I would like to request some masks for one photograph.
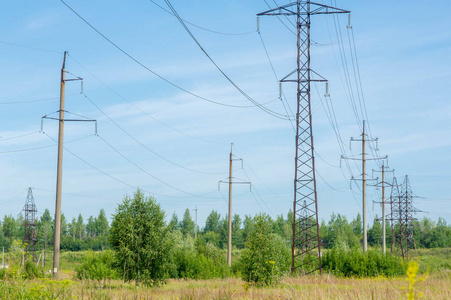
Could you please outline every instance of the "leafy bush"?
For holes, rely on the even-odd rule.
[[[22,274],[25,279],[32,279],[45,277],[44,276],[43,270],[33,261],[31,254],[26,260],[23,269],[23,274]]]
[[[116,274],[113,268],[114,254],[110,249],[105,251],[97,253],[92,251],[87,252],[81,264],[77,267],[76,272],[77,270],[76,277],[80,279],[90,279],[100,281],[114,278]]]
[[[184,237],[179,231],[175,231],[172,235],[174,248],[172,252],[173,266],[171,277],[178,278],[206,279],[219,278],[223,278],[228,275],[230,272],[224,256],[218,248],[211,243],[207,243],[203,240],[195,242],[191,236]]]
[[[347,250],[334,248],[329,251],[325,252],[322,258],[322,266],[324,270],[337,276],[352,277],[363,277],[390,276],[404,275],[406,269],[406,265],[401,258],[393,256],[389,254],[383,255],[380,251],[374,250],[369,250],[364,254],[359,248],[354,248],[351,250]]]
[[[275,284],[288,272],[290,263],[290,252],[282,238],[279,236],[271,233],[271,225],[266,215],[259,215],[255,217],[255,226],[253,230],[246,240],[246,244],[239,261],[239,268],[241,272],[242,279],[247,282],[251,282],[257,285],[271,285]]]

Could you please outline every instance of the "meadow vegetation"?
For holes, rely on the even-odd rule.
[[[285,220],[282,215],[275,220],[264,214],[245,217],[243,224],[238,216],[234,216],[235,247],[232,253],[233,262],[231,268],[226,264],[225,220],[215,210],[210,214],[203,229],[198,232],[197,240],[194,236],[194,224],[187,209],[180,223],[175,214],[167,224],[164,213],[155,199],[144,196],[139,190],[131,197],[125,197],[114,214],[111,226],[103,221],[102,211],[97,218],[92,218],[88,237],[88,227],[77,226],[70,237],[73,245],[92,244],[98,245],[86,251],[62,251],[60,258],[60,279],[55,281],[51,276],[52,251],[40,252],[38,265],[27,252],[27,245],[16,239],[9,244],[5,256],[5,262],[9,268],[0,268],[0,299],[228,299],[389,299],[398,298],[451,299],[451,262],[448,248],[423,248],[410,251],[413,258],[409,264],[397,256],[389,254],[383,255],[379,244],[373,239],[369,250],[364,255],[359,247],[361,238],[361,224],[358,217],[350,223],[341,215],[333,215],[328,224],[322,222],[321,227],[323,275],[290,276],[291,254],[289,233],[290,229],[290,213]],[[449,243],[448,226],[440,219],[440,234],[435,231],[433,222],[423,228],[431,234],[432,238],[421,232],[421,237],[429,245],[444,245]],[[40,228],[50,230],[47,215]],[[369,237],[373,236],[378,227],[373,223]]]

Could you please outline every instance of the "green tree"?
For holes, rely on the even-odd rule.
[[[239,215],[237,214],[236,213],[233,217],[232,222],[232,245],[239,249],[245,248],[244,247],[244,241],[242,233],[241,224],[241,219]]]
[[[281,237],[272,233],[272,223],[270,218],[266,215],[260,214],[255,217],[255,223],[252,231],[248,236],[245,247],[240,258],[241,274],[244,281],[252,282],[259,285],[271,285],[276,283],[288,272],[290,264],[290,252],[285,243]]]
[[[4,216],[3,225],[3,233],[7,244],[11,244],[15,239],[22,239],[22,237],[19,237],[19,227],[16,221],[12,215],[8,216],[6,215]]]
[[[71,222],[68,226],[68,230],[70,235],[72,236],[74,242],[75,240],[75,239],[77,231],[77,223],[75,218],[73,218]]]
[[[381,246],[382,242],[382,235],[383,231],[382,230],[382,226],[381,222],[377,220],[377,214],[372,225],[372,226],[368,231],[368,244],[371,246]]]
[[[87,234],[89,238],[95,238],[96,236],[96,230],[95,221],[93,216],[90,216],[88,219],[88,224],[87,222],[86,228]]]
[[[331,247],[338,247],[344,249],[352,248],[359,245],[358,239],[354,233],[353,227],[350,225],[345,217],[339,214],[332,214],[331,218],[328,224],[328,232],[330,244],[328,245]]]
[[[81,214],[79,214],[76,225],[76,234],[78,235],[79,239],[83,239],[85,237],[86,227],[84,223],[83,218]]]
[[[213,210],[209,215],[206,220],[206,222],[205,226],[203,230],[204,233],[209,232],[207,231],[219,232],[220,222],[220,215],[217,211]]]
[[[175,212],[174,212],[168,225],[168,228],[173,231],[180,229],[180,225],[178,219],[178,217]]]
[[[245,217],[243,223],[243,238],[246,242],[247,238],[253,230],[254,228],[254,219],[249,215],[245,215]]]
[[[64,214],[62,212],[61,217],[61,235],[67,235],[68,233],[68,226],[66,218]],[[52,221],[51,224],[54,224],[54,221]]]
[[[109,238],[111,246],[115,252],[115,264],[119,273],[123,279],[129,281],[134,279],[136,283],[143,282],[148,286],[156,285],[163,281],[167,278],[169,269],[171,269],[171,256],[172,242],[168,237],[169,230],[167,228],[164,220],[165,214],[153,198],[144,196],[142,192],[138,189],[132,198],[126,196],[123,201],[116,210],[111,225]]]
[[[52,221],[53,221],[49,210],[47,209],[45,209],[43,214],[40,219],[40,222],[42,223],[49,222],[47,223],[52,223]]]
[[[109,224],[104,209],[101,209],[98,216],[95,220],[95,227],[96,235],[99,236],[103,236],[108,234],[109,232]]]
[[[195,224],[191,217],[189,209],[186,209],[184,214],[183,219],[180,224],[180,228],[183,235],[187,235],[188,234],[192,236],[194,236],[194,232]]]

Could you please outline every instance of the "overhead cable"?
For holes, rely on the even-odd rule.
[[[171,164],[186,170],[189,171],[202,174],[207,174],[211,175],[224,174],[224,172],[210,172],[200,171],[185,167],[163,156],[147,146],[141,142],[130,133],[121,126],[115,121],[107,114],[89,97],[84,93],[83,94],[87,100],[88,99],[105,117],[106,117],[117,127],[128,136],[133,140],[144,148],[158,157],[162,159]]]
[[[184,19],[183,20],[184,22],[193,26],[199,29],[209,32],[217,34],[226,35],[245,35],[250,34],[255,32],[256,30],[246,32],[238,33],[233,33],[221,32],[209,29],[206,28],[195,24]],[[152,0],[148,0],[152,3],[167,13],[173,16],[175,16],[174,14],[163,7],[154,1]]]
[[[92,29],[113,46],[122,53],[136,63],[157,77],[174,87],[196,98],[215,104],[228,107],[241,108],[250,108],[256,106],[246,106],[232,105],[219,102],[212,100],[194,93],[178,85],[159,74],[154,71],[135,58],[115,43],[86,20],[72,8],[63,0],[59,0],[67,7],[79,18]]]
[[[180,23],[185,30],[206,56],[211,62],[225,78],[233,86],[247,99],[256,106],[265,112],[277,118],[282,119],[289,120],[290,118],[289,116],[281,114],[270,109],[264,106],[255,100],[246,93],[226,74],[217,64],[206,51],[186,25],[175,9],[172,5],[169,0],[165,0],[166,3],[171,10],[177,18]]]

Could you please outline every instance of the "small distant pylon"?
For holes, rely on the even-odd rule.
[[[407,261],[411,256],[409,250],[415,249],[416,247],[413,234],[413,221],[416,220],[413,216],[418,210],[413,207],[413,195],[408,176],[406,175],[402,184],[398,186],[396,178],[393,179],[391,198],[390,196],[391,214],[392,240],[392,252],[400,256]]]
[[[25,249],[26,253],[31,254],[35,259],[36,243],[37,239],[36,222],[36,218],[37,208],[34,201],[32,190],[32,188],[28,188],[28,192],[26,200],[23,210],[25,215],[24,222],[24,239],[23,241],[26,245]]]

